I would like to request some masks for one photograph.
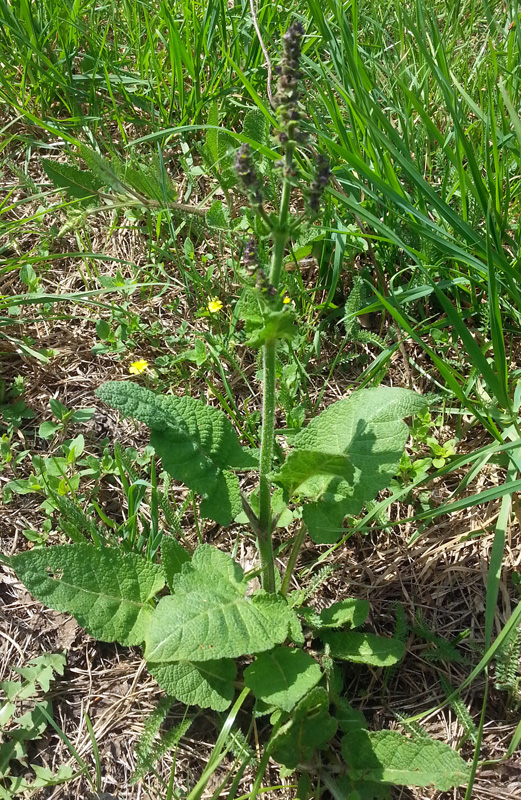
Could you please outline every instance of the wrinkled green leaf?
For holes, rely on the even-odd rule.
[[[180,572],[183,564],[190,561],[191,555],[181,545],[175,538],[164,536],[161,543],[161,560],[163,568],[169,588],[172,589],[172,580],[174,575]]]
[[[329,713],[329,697],[325,689],[316,687],[300,701],[295,708],[289,721],[282,726],[274,738],[272,754],[274,759],[288,768],[293,769],[301,763],[307,763],[311,761],[316,750],[324,749],[337,730],[337,722]]]
[[[137,384],[129,382],[108,382],[98,389],[96,394],[105,402],[126,415],[143,422],[151,428],[151,444],[162,459],[165,470],[177,480],[184,482],[187,486],[203,496],[201,514],[226,527],[241,510],[239,483],[237,477],[228,468],[249,468],[256,463],[252,455],[241,447],[237,434],[227,417],[219,410],[190,397],[161,396]]]
[[[11,563],[19,578],[35,597],[50,608],[71,614],[91,635],[100,640],[109,642],[117,641],[124,645],[134,645],[142,643],[153,613],[153,608],[149,601],[164,587],[165,579],[161,568],[134,554],[124,554],[113,548],[98,548],[88,544],[74,544],[27,551],[14,556]]]
[[[353,728],[358,728],[367,729],[367,722],[363,713],[357,709],[353,708],[345,698],[341,697],[337,697],[334,701],[336,711],[335,716],[338,722],[340,729],[344,732],[348,732]]]
[[[424,738],[413,740],[409,739],[397,731],[368,732],[360,728],[353,728],[342,740],[342,754],[349,767],[350,776],[355,780],[390,783],[400,785],[426,786],[433,785],[440,791],[446,791],[455,786],[464,785],[469,780],[470,768],[457,753],[444,743]]]
[[[42,159],[42,165],[46,174],[56,188],[63,190],[69,197],[81,200],[83,205],[94,202],[94,197],[102,187],[102,183],[89,170],[82,170],[74,166],[46,159]]]
[[[259,327],[254,329],[246,343],[249,347],[258,348],[267,343],[281,339],[289,340],[294,336],[297,331],[291,311],[288,307],[279,311],[273,310],[268,310],[263,314],[262,323]]]
[[[320,612],[320,623],[322,627],[340,627],[349,624],[352,628],[356,628],[364,623],[369,613],[370,608],[368,600],[353,598],[347,598],[346,600],[340,601],[325,609]]]
[[[322,676],[322,672],[318,664],[309,654],[298,648],[278,647],[269,652],[260,654],[255,660],[244,672],[245,685],[252,690],[256,698],[267,704],[289,712],[303,696],[319,682]]]
[[[380,490],[386,488],[397,469],[408,435],[408,428],[402,419],[423,409],[429,400],[409,390],[380,387],[360,391],[331,405],[294,438],[293,449],[278,472],[272,475],[273,481],[283,487],[289,497],[296,495],[309,501],[304,508],[303,517],[313,540],[318,543],[332,543],[338,539],[342,531],[342,523],[346,514],[358,514],[365,502],[374,498]]]
[[[211,228],[228,231],[230,227],[230,217],[228,208],[221,200],[216,200],[209,209],[206,214],[206,223]]]
[[[235,657],[270,649],[286,639],[296,622],[296,616],[283,597],[259,591],[249,597],[245,596],[248,586],[242,568],[228,555],[209,545],[201,545],[195,552],[190,563],[183,564],[181,572],[172,576],[172,596],[161,598],[147,629],[145,657],[148,661],[160,663],[171,661],[204,661]]]
[[[222,659],[195,663],[187,661],[170,663],[161,663],[147,662],[147,667],[158,683],[168,694],[188,705],[197,705],[202,708],[211,708],[216,711],[224,711],[232,702],[235,690],[233,682],[236,676],[236,669],[235,662],[230,659]]]
[[[389,666],[398,662],[403,656],[405,652],[405,644],[397,639],[385,638],[370,633],[348,632],[335,632],[325,631],[319,636],[330,648],[332,657],[359,663],[367,664],[380,667]]]
[[[253,141],[263,145],[266,142],[267,136],[267,123],[264,114],[258,109],[250,109],[244,116],[242,132],[247,137]]]

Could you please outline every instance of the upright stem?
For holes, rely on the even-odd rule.
[[[258,545],[262,576],[262,587],[269,592],[275,592],[275,569],[273,553],[272,536],[271,486],[268,476],[272,468],[275,421],[276,381],[276,363],[277,339],[267,340],[263,346],[263,395],[261,441],[259,476],[259,518]],[[277,227],[272,232],[273,249],[270,270],[270,283],[278,290],[284,257],[285,247],[289,236],[288,219],[291,185],[289,180],[285,178],[283,184],[279,216]],[[291,167],[292,155],[292,147],[288,146],[286,153],[286,164]]]
[[[263,347],[263,396],[261,442],[259,477],[259,521],[258,544],[262,573],[262,586],[269,592],[275,592],[275,572],[271,532],[272,517],[271,510],[271,491],[268,476],[272,467],[273,444],[274,438],[275,416],[276,351],[276,341],[269,341]]]

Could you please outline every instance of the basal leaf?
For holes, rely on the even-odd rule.
[[[302,519],[308,530],[313,541],[322,544],[333,544],[344,534],[343,525],[344,519],[347,515],[351,500],[340,495],[328,493],[318,502],[309,502],[304,505],[302,512]]]
[[[172,576],[173,595],[161,599],[149,624],[146,640],[145,658],[149,661],[160,663],[172,661],[204,661],[234,657],[267,650],[284,641],[295,623],[296,616],[282,596],[258,592],[250,597],[245,596],[248,585],[241,567],[228,555],[209,545],[201,545],[195,552],[191,562],[183,565],[180,573]]]
[[[380,667],[389,666],[396,663],[403,657],[405,650],[404,643],[397,639],[385,638],[370,633],[348,632],[337,632],[325,631],[319,636],[330,648],[332,657],[359,663],[367,664]]]
[[[352,628],[356,628],[364,623],[369,613],[369,601],[356,598],[350,598],[338,602],[320,612],[320,622],[322,627],[339,627],[349,624]]]
[[[226,526],[234,519],[242,508],[241,495],[239,482],[237,476],[232,472],[228,470],[223,470],[216,478],[209,492],[208,487],[205,495],[203,495],[200,505],[200,513],[202,517],[214,520],[220,524]],[[151,435],[151,443],[154,444],[153,438]],[[165,460],[163,456],[163,465],[165,465]],[[162,454],[156,450],[160,456]]]
[[[89,170],[82,170],[72,165],[57,162],[46,159],[42,159],[42,165],[48,177],[56,188],[63,190],[69,197],[82,200],[84,205],[87,200],[93,201],[98,192],[102,188],[102,184]]]
[[[396,472],[408,435],[408,428],[402,418],[422,410],[430,400],[408,390],[381,387],[359,391],[345,399],[332,404],[294,438],[294,447],[279,471],[272,476],[273,481],[283,487],[289,497],[296,495],[311,502],[304,509],[304,519],[314,541],[321,543],[336,541],[341,533],[343,518],[348,514],[358,514],[366,501],[373,499],[379,491],[386,487]]]
[[[357,709],[353,708],[347,700],[343,697],[336,697],[334,701],[335,705],[335,717],[338,721],[339,727],[344,733],[352,730],[352,728],[358,728],[367,729],[367,722],[363,713]]]
[[[181,545],[175,538],[165,536],[162,540],[161,545],[161,559],[168,586],[172,589],[172,582],[173,576],[181,571],[182,565],[190,561],[191,555]]]
[[[229,658],[218,660],[193,663],[188,661],[169,663],[158,663],[148,662],[147,667],[158,683],[168,694],[188,705],[197,705],[202,708],[211,708],[216,711],[224,711],[232,702],[235,690],[233,682],[236,676],[236,669],[235,662]]]
[[[325,689],[316,687],[300,701],[293,711],[290,720],[281,727],[274,738],[272,755],[274,759],[288,768],[293,769],[301,763],[307,763],[311,761],[316,750],[324,749],[335,734],[337,729],[337,722],[329,713],[329,697]]]
[[[103,185],[108,185],[113,190],[119,193],[125,193],[126,189],[110,161],[92,148],[82,143],[78,148],[82,157],[89,169],[97,180]]]
[[[109,642],[117,641],[124,645],[141,644],[145,639],[145,634],[153,614],[153,608],[149,602],[164,586],[165,580],[162,568],[134,554],[124,554],[114,548],[98,548],[88,544],[74,544],[27,551],[14,556],[11,563],[19,578],[35,597],[50,608],[71,614],[91,635],[100,640]]]
[[[416,740],[409,739],[397,731],[368,732],[360,728],[354,728],[342,739],[342,754],[348,765],[350,777],[356,780],[389,783],[400,785],[426,786],[433,785],[440,791],[447,791],[452,787],[467,784],[470,773],[470,768],[457,753],[444,743],[423,738]]]
[[[260,654],[255,660],[244,672],[245,685],[252,690],[256,698],[261,700],[267,704],[289,712],[303,696],[319,682],[322,676],[322,672],[318,664],[310,655],[299,648],[278,647],[269,652]]]
[[[151,443],[162,460],[165,470],[177,480],[181,481],[203,497],[201,513],[222,525],[227,526],[241,509],[239,485],[238,480],[229,468],[249,468],[253,462],[252,454],[241,447],[237,434],[227,417],[219,410],[190,397],[162,396],[132,382],[108,382],[98,389],[96,394],[105,402],[126,415],[143,422],[151,428]]]

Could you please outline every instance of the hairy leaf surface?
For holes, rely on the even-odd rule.
[[[332,657],[359,663],[382,667],[397,663],[404,656],[405,646],[399,639],[385,638],[370,633],[350,632],[334,632],[326,631],[320,634],[320,638],[330,647]]]
[[[180,572],[183,564],[189,562],[191,558],[190,553],[182,547],[180,543],[174,538],[165,536],[162,540],[161,545],[161,559],[168,586],[172,591],[172,580],[174,575]]]
[[[268,704],[289,712],[303,696],[319,682],[322,676],[322,672],[318,664],[309,654],[298,648],[278,647],[267,653],[262,653],[255,660],[244,672],[245,685],[252,690],[256,698]]]
[[[429,400],[409,390],[381,388],[360,391],[331,405],[294,438],[293,449],[278,472],[272,476],[273,480],[283,487],[289,497],[297,495],[308,500],[303,517],[315,542],[330,543],[337,540],[341,532],[343,518],[348,514],[358,514],[366,501],[372,499],[385,487],[396,472],[408,435],[408,428],[402,418],[421,411]]]
[[[153,614],[153,608],[149,602],[164,586],[165,578],[160,566],[153,564],[134,554],[124,554],[113,548],[98,548],[88,544],[58,545],[24,552],[13,557],[11,563],[19,578],[35,597],[50,608],[71,614],[91,635],[100,640],[109,642],[117,641],[124,645],[135,645],[144,642],[145,634]]]
[[[367,600],[356,598],[348,598],[333,604],[328,608],[323,609],[320,613],[320,622],[322,627],[339,627],[349,624],[351,627],[356,628],[364,623],[369,613],[370,608]]]
[[[227,658],[268,650],[285,640],[296,624],[296,616],[283,597],[259,591],[250,597],[245,596],[248,585],[241,567],[227,554],[209,545],[201,545],[195,552],[190,563],[183,564],[181,572],[172,576],[172,596],[161,598],[147,631],[145,655],[147,660],[160,663],[172,661],[203,661]]]
[[[282,726],[274,738],[272,755],[278,762],[291,769],[297,768],[298,764],[310,762],[316,750],[325,748],[330,740],[335,735],[337,728],[337,722],[329,713],[329,697],[327,691],[321,687],[316,687],[300,701],[294,710],[289,721]]]
[[[251,453],[241,447],[237,434],[227,417],[219,410],[190,397],[161,396],[133,382],[108,382],[97,390],[98,396],[105,402],[128,416],[143,422],[151,428],[151,444],[161,458],[165,469],[172,476],[203,496],[200,513],[226,527],[241,510],[239,481],[230,468],[242,469],[257,465]]]
[[[93,203],[95,198],[102,187],[101,181],[97,180],[91,172],[83,170],[71,165],[57,162],[46,159],[42,159],[42,165],[48,177],[57,188],[62,190],[70,197],[81,200],[83,206],[89,202]]]
[[[197,705],[202,708],[211,708],[216,711],[223,711],[231,704],[234,694],[234,686],[233,682],[236,676],[236,666],[234,661],[230,659],[220,659],[220,660],[200,662],[195,663],[187,661],[171,663],[158,663],[148,662],[147,667],[158,683],[169,694],[187,705]]]
[[[412,741],[397,731],[368,732],[360,728],[354,728],[342,739],[342,754],[350,769],[350,776],[355,779],[404,785],[425,786],[434,785],[439,791],[447,791],[454,786],[465,784],[469,779],[470,769],[457,752],[444,743],[424,738]]]

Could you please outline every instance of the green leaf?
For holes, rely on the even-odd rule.
[[[255,329],[246,344],[254,348],[258,348],[267,343],[282,339],[290,340],[297,331],[291,310],[287,307],[279,311],[273,310],[268,310],[263,314],[262,327]]]
[[[313,540],[318,543],[331,543],[337,540],[342,531],[342,523],[345,516],[358,514],[365,502],[372,499],[387,486],[396,472],[408,435],[408,428],[402,418],[421,411],[430,400],[408,390],[381,387],[359,391],[345,399],[332,404],[295,437],[293,449],[279,471],[272,475],[272,480],[282,486],[289,497],[297,495],[310,501],[304,508],[303,517]]]
[[[206,214],[206,223],[211,228],[228,231],[230,227],[230,217],[228,208],[221,200],[216,200],[209,209]]]
[[[52,786],[70,781],[74,775],[74,767],[63,764],[58,767],[57,771],[53,773],[49,767],[32,764],[31,766],[37,776],[28,788],[33,791],[35,788]]]
[[[291,719],[280,728],[273,740],[273,748],[272,755],[275,760],[286,767],[294,769],[301,763],[310,763],[316,750],[325,749],[331,738],[335,735],[337,728],[337,722],[329,713],[329,697],[325,689],[316,687],[300,701],[294,710]]]
[[[172,596],[162,598],[155,610],[147,631],[145,657],[149,661],[161,663],[171,661],[204,661],[234,657],[267,650],[284,641],[288,636],[291,626],[295,624],[296,616],[283,597],[259,591],[250,597],[245,596],[248,586],[242,568],[228,555],[209,545],[201,545],[196,550],[190,563],[183,564],[181,572],[172,576]]]
[[[349,598],[335,603],[327,609],[323,609],[320,613],[320,623],[322,627],[340,627],[344,625],[349,624],[352,628],[356,628],[364,623],[369,613],[369,601],[356,598]]]
[[[259,109],[250,109],[244,116],[242,133],[249,139],[262,145],[266,142],[267,127],[265,115]]]
[[[61,429],[60,425],[51,421],[45,421],[40,424],[38,431],[38,436],[43,439],[48,439],[52,438],[57,431]]]
[[[191,555],[174,538],[165,536],[162,540],[161,545],[161,560],[168,586],[172,591],[172,580],[174,575],[180,572],[183,564],[190,561]]]
[[[161,396],[137,384],[129,382],[108,382],[95,392],[107,404],[119,410],[125,415],[144,422],[152,429],[151,444],[162,459],[163,467],[174,479],[184,482],[187,486],[204,497],[200,513],[224,526],[228,525],[241,509],[240,492],[238,478],[226,468],[249,468],[252,464],[252,455],[241,447],[237,434],[231,423],[221,411],[190,397]]]
[[[97,548],[89,544],[74,544],[27,551],[14,556],[11,563],[19,578],[35,597],[50,608],[71,614],[91,635],[100,640],[109,642],[117,641],[124,645],[134,645],[143,643],[154,610],[149,602],[164,586],[165,581],[162,569],[134,554],[125,555],[116,549]]]
[[[42,159],[42,164],[45,172],[55,187],[64,191],[69,197],[82,200],[82,205],[88,205],[87,201],[92,200],[93,196],[97,196],[98,192],[102,187],[102,183],[89,170],[82,170],[74,166],[53,161],[46,159]]]
[[[35,680],[39,683],[44,692],[49,692],[50,684],[55,671],[63,675],[66,659],[64,655],[60,653],[54,654],[46,653],[29,661],[27,667],[13,667],[24,679],[34,685]],[[21,692],[19,698],[25,693]]]
[[[309,654],[298,648],[278,647],[271,651],[260,655],[255,660],[244,672],[245,685],[252,690],[256,698],[268,704],[289,712],[303,696],[319,682],[322,676],[322,672],[318,664]]]
[[[367,722],[363,713],[357,709],[353,708],[344,697],[338,697],[334,699],[335,707],[335,716],[338,722],[340,728],[343,732],[347,732],[354,728],[358,728],[367,729]]]
[[[444,743],[423,738],[416,740],[411,740],[396,731],[387,731],[371,732],[354,728],[342,740],[342,754],[349,767],[351,777],[355,780],[390,783],[401,785],[425,786],[434,785],[439,791],[446,791],[455,786],[464,785],[469,780],[470,768],[457,753]]]
[[[147,662],[147,667],[158,683],[169,694],[187,705],[196,705],[202,708],[211,708],[216,711],[224,711],[231,704],[235,691],[233,682],[236,676],[236,669],[235,662],[230,659],[221,659],[195,663],[187,661],[171,663],[159,663]]]
[[[226,527],[234,519],[238,512],[242,507],[240,487],[236,474],[224,469],[216,478],[212,486],[212,490],[206,492],[201,501],[199,510],[202,517],[211,519]],[[151,442],[155,447],[154,442],[157,438],[157,434],[151,437]],[[163,465],[165,465],[165,460],[163,457]],[[156,450],[160,456],[161,452]]]
[[[326,631],[320,634],[320,638],[330,647],[331,657],[381,667],[389,666],[398,662],[403,656],[405,652],[405,644],[397,639],[379,637],[375,634],[354,632],[332,632]]]
[[[126,188],[122,182],[110,161],[106,158],[87,145],[81,144],[78,149],[82,157],[96,180],[103,186],[108,185],[116,192],[121,193],[126,193]]]
[[[42,710],[42,708],[50,715],[52,715],[52,705],[50,701],[45,700],[20,716],[16,718],[16,728],[9,730],[9,737],[17,742],[26,741],[31,741],[40,738],[47,727],[47,720]]]

